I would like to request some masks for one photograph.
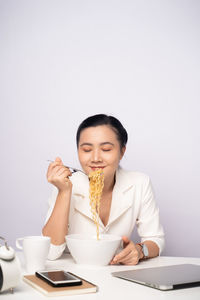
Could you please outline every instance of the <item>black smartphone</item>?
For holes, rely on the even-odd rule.
[[[36,276],[50,284],[51,286],[55,287],[74,286],[80,285],[82,284],[82,280],[75,275],[69,272],[67,272],[63,270],[47,270],[43,271],[39,271],[35,272],[35,274]]]

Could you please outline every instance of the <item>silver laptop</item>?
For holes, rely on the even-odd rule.
[[[200,265],[186,264],[182,264],[180,265],[175,265],[158,267],[142,269],[132,270],[117,272],[113,272],[112,275],[119,278],[127,280],[161,290],[168,290],[184,288],[191,287],[200,286]]]

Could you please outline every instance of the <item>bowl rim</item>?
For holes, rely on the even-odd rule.
[[[73,233],[75,234],[70,234],[65,236],[65,239],[68,240],[77,240],[92,241],[104,242],[121,241],[122,239],[122,237],[117,235],[109,234],[100,234],[100,238],[101,236],[105,237],[103,236],[109,237],[105,239],[101,239],[98,241],[99,240],[95,239],[96,235],[91,234],[79,233]],[[75,238],[78,236],[82,236],[82,238]],[[110,240],[109,238],[110,236]]]

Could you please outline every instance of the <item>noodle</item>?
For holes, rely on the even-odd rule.
[[[92,215],[93,220],[96,225],[97,239],[98,241],[99,239],[99,220],[100,202],[102,193],[104,185],[104,174],[102,169],[97,169],[97,170],[90,172],[89,176],[90,182],[90,186],[89,190],[90,196],[90,203]]]

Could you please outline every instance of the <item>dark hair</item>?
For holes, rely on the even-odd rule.
[[[102,125],[107,125],[111,127],[113,129],[117,136],[117,138],[120,144],[121,150],[126,144],[128,139],[128,135],[126,130],[118,119],[112,116],[110,116],[103,114],[96,114],[85,119],[79,126],[77,131],[76,138],[77,148],[79,143],[81,131],[89,127],[94,127]]]

